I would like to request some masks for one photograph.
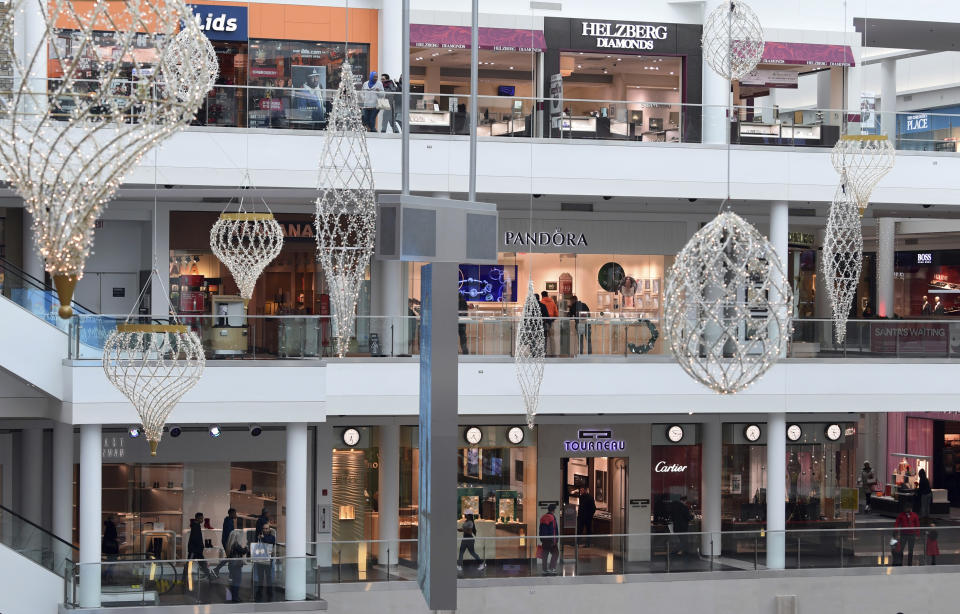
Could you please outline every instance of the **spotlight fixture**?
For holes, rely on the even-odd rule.
[[[171,425],[169,428],[169,435],[174,438],[179,437],[182,433],[182,428],[176,425]]]
[[[128,429],[128,433],[130,438],[139,438],[142,432],[140,426],[130,426]]]
[[[248,428],[250,436],[255,437],[259,437],[262,433],[262,427],[257,424],[250,424]]]
[[[219,425],[214,424],[209,427],[208,431],[209,435],[213,438],[219,438],[222,433],[221,429]]]

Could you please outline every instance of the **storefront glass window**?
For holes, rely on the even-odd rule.
[[[340,85],[340,68],[343,62],[344,44],[332,42],[292,41],[249,39],[249,127],[320,128],[324,126],[332,102],[331,93]],[[351,43],[349,48],[351,65],[356,83],[361,84],[370,73],[369,44]]]
[[[660,529],[665,529],[667,524],[674,521],[681,497],[686,497],[689,510],[696,516],[701,512],[701,445],[651,445],[651,495],[653,503],[654,524]],[[695,531],[699,529],[692,526],[688,530]],[[696,520],[690,524],[697,525]]]
[[[332,538],[338,541],[352,541],[375,540],[379,538],[379,429],[375,427],[358,428],[361,433],[360,447],[352,448],[341,447],[333,449],[332,482],[332,501],[333,505]],[[348,549],[343,552],[357,553],[357,549]]]

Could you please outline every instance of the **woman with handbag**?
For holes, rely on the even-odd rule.
[[[251,545],[250,550],[254,565],[254,573],[255,601],[259,602],[263,601],[265,587],[266,591],[266,600],[271,603],[274,597],[273,574],[274,553],[276,542],[276,535],[268,520],[263,525],[257,543]]]
[[[227,565],[230,578],[230,602],[235,603],[240,603],[240,586],[242,577],[243,557],[249,555],[249,549],[243,546],[242,531],[236,530],[230,532],[226,546]]]

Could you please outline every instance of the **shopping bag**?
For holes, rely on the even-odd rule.
[[[250,550],[251,554],[251,559],[257,564],[269,564],[273,553],[273,544],[259,542],[251,544]]]

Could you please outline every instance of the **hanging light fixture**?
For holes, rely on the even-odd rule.
[[[702,44],[704,59],[716,73],[730,80],[738,80],[755,69],[761,59],[765,46],[763,32],[758,18],[748,4],[740,0],[730,0],[721,3],[709,14],[703,25]]]
[[[168,64],[171,70],[171,79],[176,85],[177,96],[181,100],[186,100],[192,95],[191,91],[193,87],[203,88],[204,95],[214,86],[220,73],[219,64],[215,49],[207,36],[195,37],[190,30],[184,27],[176,36],[172,44],[166,46],[165,52],[168,56]]]
[[[184,42],[192,41],[198,46],[204,37],[183,0],[141,0],[130,2],[53,0],[48,4],[31,0],[12,0],[0,15],[0,46],[8,55],[8,90],[0,99],[0,169],[23,200],[31,216],[35,245],[55,283],[61,304],[59,316],[70,318],[72,293],[92,247],[94,223],[128,171],[153,147],[191,121],[207,89],[210,68],[195,66],[192,56],[183,56],[179,78],[165,47],[179,31]],[[20,35],[25,28],[20,19],[39,26],[42,35],[31,41]],[[110,33],[110,54],[99,52],[104,31]],[[69,32],[69,45],[54,44]],[[47,80],[48,65],[60,76]]]
[[[318,187],[322,195],[316,200],[317,254],[327,282],[334,319],[338,356],[344,357],[354,330],[357,300],[374,247],[376,212],[373,177],[359,102],[350,65],[344,61],[341,70],[340,81],[328,119],[324,150],[321,156]]]
[[[144,435],[150,445],[151,455],[155,456],[167,417],[178,402],[199,380],[205,368],[205,355],[199,336],[180,322],[171,309],[171,324],[140,324],[131,322],[133,310],[126,321],[109,334],[104,344],[102,365],[107,378],[134,406],[142,421]],[[159,273],[154,268],[140,295],[141,299],[154,274],[160,279]],[[139,297],[134,306],[134,311],[140,301]]]
[[[886,135],[842,135],[831,151],[831,162],[855,200],[862,216],[868,206],[872,191],[882,178],[893,168],[895,161],[895,148]]]
[[[677,256],[666,280],[664,302],[666,335],[673,354],[687,373],[720,394],[730,394],[744,389],[765,373],[784,352],[792,330],[792,290],[773,245],[751,225],[733,212],[725,211],[696,233]]]
[[[826,289],[829,294],[832,309],[834,326],[834,337],[837,344],[842,346],[846,335],[846,323],[856,295],[862,269],[863,243],[861,217],[856,200],[847,188],[845,183],[841,183],[837,189],[829,211],[822,253],[822,265]]]
[[[539,393],[543,378],[545,353],[545,336],[543,319],[532,278],[528,284],[528,293],[524,303],[522,315],[517,329],[515,347],[515,370],[520,386],[526,413],[527,426],[532,430],[539,401]]]
[[[258,213],[253,210],[248,212],[245,208],[243,194],[249,186],[249,178],[245,177],[241,190],[241,196],[236,213],[223,211],[210,230],[210,243],[213,254],[229,269],[237,284],[246,309],[254,291],[255,285],[265,267],[280,254],[283,244],[283,230],[264,201],[260,200],[267,212]]]

